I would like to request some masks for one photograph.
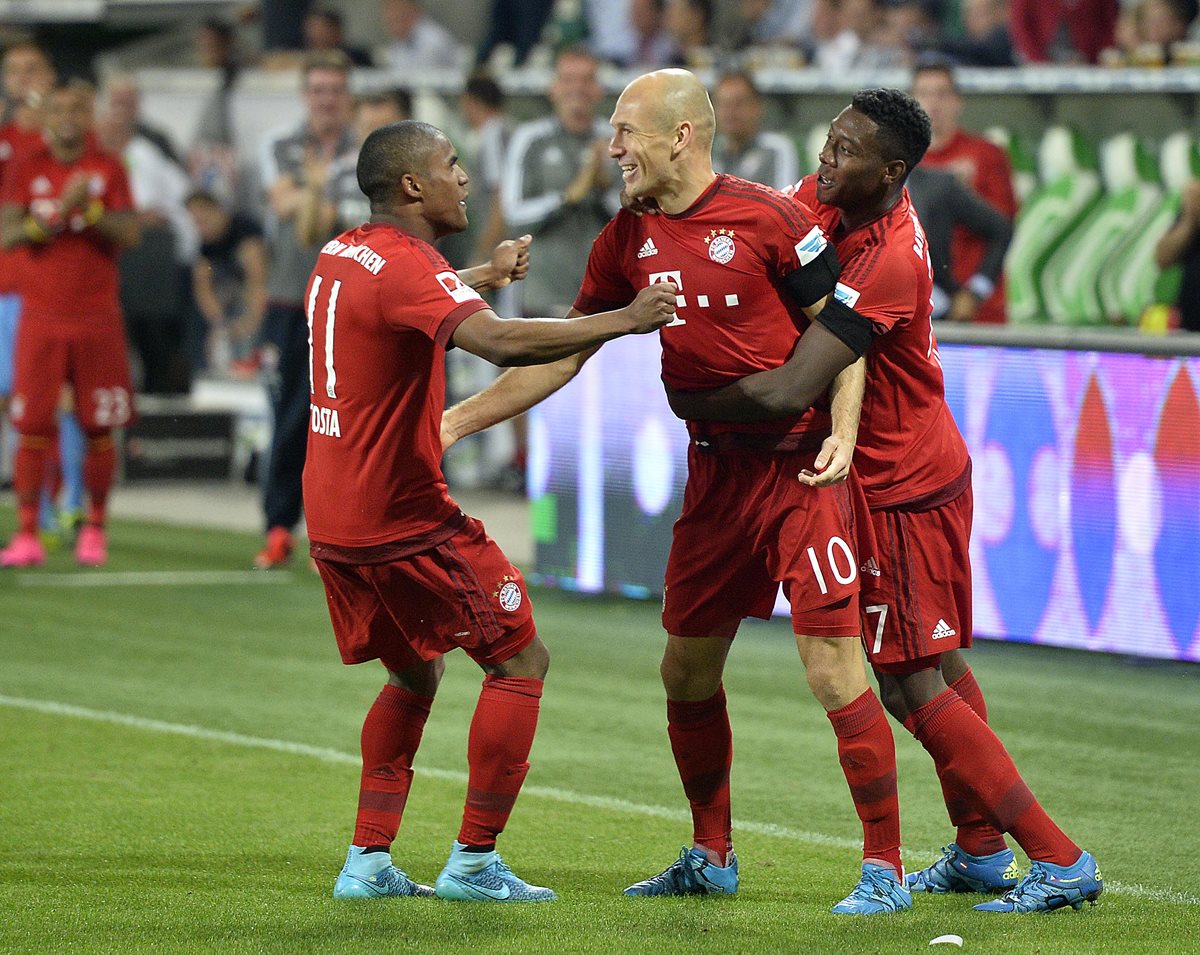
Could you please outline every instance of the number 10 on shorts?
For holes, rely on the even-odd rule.
[[[825,562],[834,579],[841,585],[849,584],[856,579],[858,571],[856,561],[848,545],[839,536],[833,536],[828,542],[825,555]],[[822,594],[829,594],[828,586],[821,560],[814,547],[810,546],[806,550],[815,577]],[[846,570],[844,574],[842,569],[844,563]]]

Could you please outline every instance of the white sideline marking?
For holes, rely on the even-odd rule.
[[[0,694],[0,705],[58,716],[64,716],[131,727],[136,729],[308,757],[329,763],[359,767],[361,756],[338,750],[285,740],[252,736],[187,724],[179,724],[111,711],[104,711],[51,701],[13,697]],[[684,822],[692,821],[689,811],[578,792],[561,788],[531,785],[522,787],[522,794],[598,809]],[[861,849],[861,841],[761,822],[735,819],[732,824],[739,831],[840,848]],[[1105,880],[1105,892],[1185,906],[1200,906],[1200,897],[1169,889],[1154,888],[1137,883],[1128,884]],[[419,775],[465,784],[468,778],[467,772],[422,766],[417,769]]]
[[[285,583],[291,581],[291,576],[285,573],[249,570],[245,571],[158,571],[74,573],[19,573],[16,578],[18,586],[31,587],[177,586],[182,585],[269,584]]]

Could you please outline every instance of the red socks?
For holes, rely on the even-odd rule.
[[[361,738],[363,762],[358,809],[353,844],[361,847],[390,846],[397,834],[413,775],[412,765],[433,700],[387,683],[370,709],[364,722]]]
[[[88,523],[102,528],[105,523],[107,498],[113,482],[115,470],[115,450],[111,431],[88,432],[83,467],[84,485],[88,492],[90,501]]]
[[[880,859],[892,866],[901,875],[899,804],[894,740],[884,709],[874,692],[869,689],[849,704],[827,714],[837,737],[839,758],[858,814],[863,823],[864,839],[864,858]]]
[[[45,477],[50,446],[53,440],[52,436],[20,434],[14,461],[13,483],[18,505],[19,531],[23,533],[36,534],[38,530],[38,517],[41,492]]]
[[[1007,847],[1004,837],[976,810],[969,794],[959,789],[952,780],[943,775],[941,767],[936,766],[951,822],[957,827],[956,844],[966,853],[978,856],[988,855],[1001,851]],[[976,714],[982,722],[987,723],[987,712],[983,694],[971,670],[967,669],[965,673],[950,686]]]
[[[729,779],[733,753],[732,737],[724,691],[722,686],[712,697],[702,701],[667,701],[668,735],[681,780],[692,811],[695,843],[717,854],[723,867],[727,863],[727,855],[731,850],[731,803]]]
[[[502,677],[486,675],[470,729],[468,745],[469,781],[462,825],[457,841],[466,846],[491,846],[504,828],[529,768],[528,757],[536,729],[543,686],[543,680],[524,677]]]
[[[922,744],[933,758],[944,787],[965,795],[982,816],[1001,832],[1009,832],[1032,860],[1062,865],[1074,864],[1082,852],[1047,815],[1023,780],[1000,740],[955,691],[948,689],[912,713],[905,725]]]

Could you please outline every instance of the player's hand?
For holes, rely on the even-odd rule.
[[[780,190],[783,195],[790,198],[794,196],[798,189],[799,183],[795,183],[787,186]]]
[[[494,250],[489,264],[498,277],[492,288],[502,288],[513,282],[523,280],[528,274],[530,260],[529,249],[533,239],[532,235],[526,234],[517,239],[506,240],[498,244]]]
[[[966,288],[961,288],[952,296],[950,305],[945,316],[946,320],[965,323],[973,322],[979,310],[980,301],[974,292]]]
[[[82,171],[78,171],[70,176],[65,185],[60,200],[64,213],[68,213],[75,210],[83,208],[87,203],[89,195],[89,182],[87,174]]]
[[[677,292],[675,286],[669,283],[657,283],[640,291],[635,299],[625,310],[632,323],[629,334],[647,334],[669,323],[675,316]]]
[[[813,487],[829,486],[845,480],[849,474],[854,451],[854,443],[831,434],[823,443],[822,447],[815,460],[813,470],[804,469],[798,473],[797,478],[803,484]]]
[[[652,197],[633,197],[622,188],[620,195],[620,203],[622,208],[636,215],[657,214],[660,210],[656,199]]]

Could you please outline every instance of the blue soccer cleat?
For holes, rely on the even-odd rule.
[[[368,853],[364,855],[362,847],[350,846],[346,862],[334,885],[333,897],[341,899],[357,898],[406,897],[428,897],[434,895],[434,888],[413,881],[401,870],[391,864],[390,855],[385,852]]]
[[[1068,906],[1080,910],[1086,902],[1096,903],[1103,891],[1102,875],[1093,857],[1085,850],[1072,866],[1061,866],[1045,862],[1032,861],[1030,872],[1010,891],[1000,898],[976,905],[975,909],[981,911],[1015,913],[1050,912]]]
[[[858,883],[848,896],[831,909],[834,914],[868,915],[895,912],[909,909],[912,905],[912,894],[891,868],[865,862],[862,866],[862,875]]]
[[[943,856],[926,869],[906,875],[906,886],[910,891],[939,894],[952,893],[984,893],[999,894],[1012,889],[1017,883],[1017,871],[1013,851],[1008,848],[987,856],[977,856],[966,853],[955,842],[943,848]]]
[[[511,870],[494,850],[486,853],[469,853],[464,851],[465,847],[455,841],[448,862],[436,880],[434,889],[438,898],[461,901],[510,902],[543,902],[556,900],[557,896],[551,889],[528,884]]]
[[[674,896],[716,894],[730,895],[736,893],[739,883],[737,857],[731,852],[724,868],[711,863],[702,849],[683,847],[679,859],[658,875],[630,886],[622,893],[627,896]]]

